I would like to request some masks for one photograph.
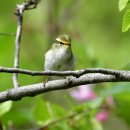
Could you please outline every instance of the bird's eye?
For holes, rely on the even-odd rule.
[[[59,42],[60,44],[64,44],[65,43]]]
[[[59,44],[63,44],[65,43],[55,40],[55,43]]]

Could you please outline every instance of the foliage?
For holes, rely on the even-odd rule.
[[[12,101],[6,101],[8,102],[1,103],[0,106],[0,118],[2,116],[9,111],[10,111],[12,105]]]
[[[130,27],[130,9],[127,9],[125,12],[123,19],[122,30],[124,32],[128,31],[128,30]],[[130,1],[128,0],[119,0],[119,10],[121,11],[128,6],[128,5]]]
[[[119,0],[119,10],[122,11],[127,5],[129,1],[130,0]]]

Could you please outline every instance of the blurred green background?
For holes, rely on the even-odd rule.
[[[91,0],[42,0],[36,9],[31,10],[24,12],[23,29],[20,54],[20,68],[32,70],[43,70],[44,60],[44,56],[45,52],[49,49],[53,40],[57,35],[66,33],[70,35],[72,39],[72,50],[75,55],[76,59],[76,65],[75,69],[91,68],[96,67],[104,68],[121,69],[125,68],[125,66],[129,66],[130,35],[130,31],[123,33],[121,32],[123,12],[119,12],[118,7],[118,0],[97,0],[99,1]],[[1,33],[10,33],[15,35],[17,26],[17,19],[14,13],[16,8],[16,4],[20,4],[22,0],[5,0],[0,2],[0,66],[9,67],[13,67],[15,44],[15,36],[11,35],[4,35]],[[119,111],[120,115],[119,119],[114,115],[108,122],[104,124],[104,130],[115,130],[115,123],[120,124],[118,130],[127,130],[129,127],[130,118],[130,114],[128,108],[130,108],[130,103],[129,88],[130,84],[116,84],[110,83],[108,84],[99,84],[99,89],[106,88],[111,90],[110,94],[113,94],[116,101],[117,106],[116,111]],[[17,102],[13,102],[13,105],[10,111],[4,115],[1,119],[5,126],[9,123],[13,123],[16,128],[25,127],[29,128],[37,125],[32,124],[36,121],[32,115],[33,109],[38,107],[37,102],[41,102],[41,96],[30,98],[25,98]],[[0,73],[0,91],[3,91],[7,89],[13,88],[12,79],[12,74]],[[19,75],[19,81],[21,86],[29,84],[38,83],[44,81],[44,77],[34,77],[23,75]],[[45,97],[53,98],[54,102],[58,102],[62,107],[67,106],[66,108],[70,108],[68,100],[62,97],[60,101],[59,97],[65,92],[63,90],[58,92],[54,92],[52,96],[51,93],[44,94],[47,96]],[[115,88],[115,94],[113,91],[113,86],[117,86]],[[70,96],[66,93],[70,101],[72,100]],[[65,103],[61,102],[62,98],[65,100]],[[122,110],[123,112],[126,110],[125,114],[122,115]],[[25,117],[22,113],[28,114]],[[122,87],[127,89],[122,89]],[[116,124],[116,129],[118,126]],[[127,119],[126,114],[128,117]]]

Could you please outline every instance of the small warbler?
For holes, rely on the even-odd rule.
[[[73,53],[71,49],[71,40],[70,36],[69,36],[65,34],[63,35],[61,35],[57,37],[52,45],[51,49],[46,52],[45,57],[45,62],[44,66],[45,70],[63,71],[72,70],[74,69],[74,58]]]

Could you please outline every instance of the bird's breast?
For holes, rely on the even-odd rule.
[[[70,49],[71,48],[58,48],[60,49],[56,49],[55,52],[55,58],[57,58],[57,60],[63,61],[68,59],[71,55],[72,53]]]
[[[47,52],[45,56],[45,70],[60,70],[60,69],[62,65],[64,68],[62,69],[64,70],[69,70],[69,69],[69,67],[72,62],[72,60],[71,62],[73,56],[72,55],[71,49],[69,48],[57,48],[59,49],[55,48],[57,49],[52,49]],[[64,66],[68,66],[66,67],[64,67]],[[68,69],[65,69],[67,68],[68,68]]]

